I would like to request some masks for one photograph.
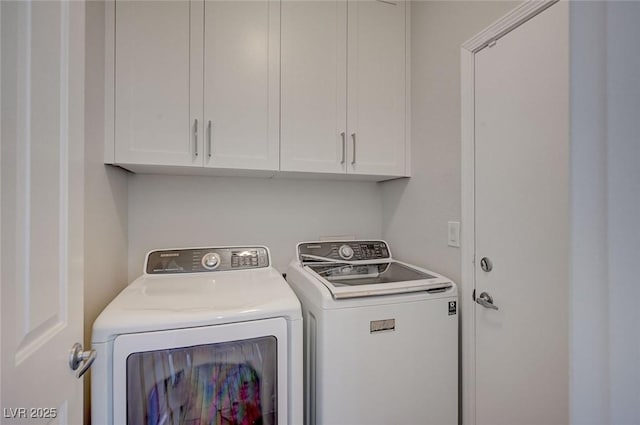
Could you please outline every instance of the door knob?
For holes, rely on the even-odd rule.
[[[95,360],[97,354],[96,350],[83,351],[83,346],[79,343],[75,343],[70,351],[69,358],[69,365],[72,370],[77,370],[76,374],[76,378],[80,378],[91,366]]]
[[[486,308],[495,310],[499,310],[499,308],[493,304],[493,298],[486,292],[482,292],[479,297],[476,298],[476,302],[482,306]]]
[[[491,260],[487,257],[483,257],[480,262],[481,267],[483,271],[488,272],[489,272],[492,270],[493,266]]]

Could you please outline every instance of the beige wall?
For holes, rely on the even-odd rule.
[[[96,1],[86,2],[86,37],[85,58],[86,64],[85,85],[85,260],[84,315],[84,347],[90,346],[91,328],[96,317],[106,305],[127,283],[127,176],[123,170],[103,165],[104,93],[104,3]],[[88,423],[90,400],[90,378],[85,378],[85,423]]]
[[[411,68],[412,124],[412,178],[382,183],[383,227],[383,237],[391,244],[395,255],[405,261],[417,264],[441,273],[459,282],[461,274],[460,249],[447,246],[447,221],[460,221],[461,198],[460,83],[460,45],[515,7],[520,2],[448,1],[413,1],[412,6],[411,26],[412,58]]]

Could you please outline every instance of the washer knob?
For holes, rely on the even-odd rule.
[[[351,246],[345,244],[339,247],[339,254],[343,259],[348,260],[352,258],[354,254],[354,252]]]
[[[211,252],[209,252],[202,257],[202,259],[201,263],[204,268],[208,270],[211,270],[216,269],[220,262],[220,257],[217,253]]]

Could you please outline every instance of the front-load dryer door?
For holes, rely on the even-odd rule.
[[[248,322],[124,335],[115,338],[113,365],[113,391],[114,423],[134,425],[209,424],[240,424],[261,423],[265,425],[287,423],[287,322],[282,317]]]

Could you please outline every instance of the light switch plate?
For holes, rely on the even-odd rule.
[[[449,221],[448,224],[448,246],[453,247],[460,247],[460,222]]]

